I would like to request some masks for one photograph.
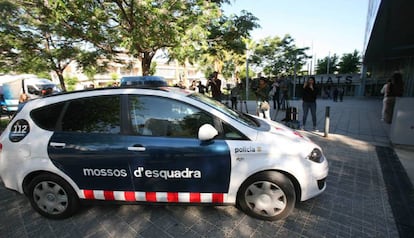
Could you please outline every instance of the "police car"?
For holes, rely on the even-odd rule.
[[[251,216],[266,220],[284,219],[294,208],[295,202],[309,199],[325,191],[325,180],[328,174],[328,163],[320,147],[307,138],[281,124],[231,110],[224,105],[200,94],[175,88],[164,88],[153,89],[131,88],[106,88],[72,92],[31,100],[15,115],[0,138],[0,176],[4,186],[26,195],[37,212],[46,217],[54,219],[66,218],[74,214],[83,200],[104,200],[108,201],[177,203],[194,204],[206,203],[216,205],[232,204]]]

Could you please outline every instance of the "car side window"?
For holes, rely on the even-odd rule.
[[[214,119],[212,115],[188,104],[171,99],[153,96],[129,96],[129,110],[133,132],[135,135],[152,136],[173,137],[196,138],[198,137],[198,130],[200,126],[207,123],[214,126]]]
[[[32,110],[31,115],[31,117],[36,124],[37,125],[41,128],[43,129],[52,131],[55,130],[55,127],[65,103],[63,101],[62,103],[58,103],[49,105]]]
[[[229,140],[248,140],[248,138],[243,134],[239,131],[229,124],[225,122],[222,122],[223,129],[223,133],[224,139]]]
[[[120,134],[120,97],[117,95],[112,95],[110,96],[105,96],[82,98],[70,101],[62,119],[61,126],[62,131],[84,132],[91,133],[101,133]]]

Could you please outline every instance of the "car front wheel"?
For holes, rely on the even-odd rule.
[[[57,176],[49,174],[44,174],[36,177],[30,182],[28,187],[29,191],[28,197],[30,201],[33,208],[39,213],[43,216],[53,219],[61,219],[66,218],[74,214],[79,206],[79,200],[76,194],[68,183],[61,178]]]
[[[255,175],[249,178],[243,183],[238,192],[237,201],[239,208],[247,214],[253,217],[265,220],[276,220],[285,218],[291,213],[294,208],[296,200],[296,196],[294,187],[291,181],[284,175],[280,173],[272,171],[267,171]]]

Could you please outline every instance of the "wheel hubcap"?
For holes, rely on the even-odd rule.
[[[36,185],[33,191],[33,197],[36,204],[40,209],[47,213],[56,215],[62,213],[67,209],[68,205],[68,197],[66,191],[58,184],[54,182],[50,181],[42,181]]]
[[[287,203],[287,199],[285,194],[283,190],[276,184],[268,181],[259,181],[250,185],[247,189],[245,193],[246,202],[249,208],[258,215],[271,217],[279,214],[283,212],[286,207]]]

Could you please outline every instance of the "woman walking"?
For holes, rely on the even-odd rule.
[[[316,103],[317,91],[315,85],[315,78],[313,77],[309,77],[307,81],[306,81],[304,85],[303,98],[302,96],[303,101],[302,105],[303,113],[302,129],[305,129],[307,117],[309,109],[311,111],[313,126],[313,130],[317,132],[316,125],[316,121],[317,123],[316,116]]]

